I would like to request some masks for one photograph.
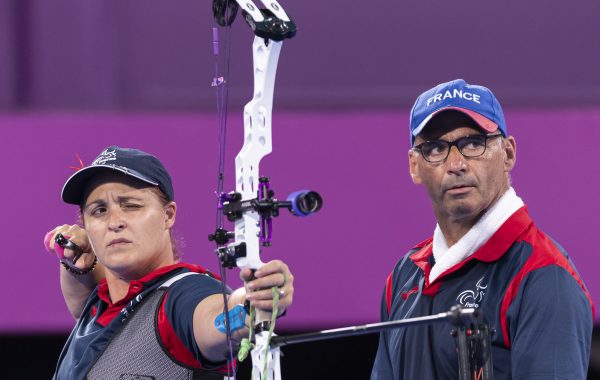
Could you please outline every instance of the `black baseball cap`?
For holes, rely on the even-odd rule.
[[[174,201],[174,193],[171,178],[169,174],[161,162],[154,156],[140,150],[127,148],[121,148],[117,146],[110,146],[103,151],[90,165],[79,170],[68,179],[64,185],[62,191],[61,196],[64,202],[71,204],[80,205],[82,197],[86,187],[87,182],[93,177],[100,173],[110,171],[116,171],[137,179],[141,181],[158,187],[167,197],[170,201]]]

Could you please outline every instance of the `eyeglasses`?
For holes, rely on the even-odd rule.
[[[466,158],[477,157],[483,155],[487,146],[487,140],[496,137],[502,136],[502,133],[484,135],[480,134],[463,137],[451,142],[444,140],[434,140],[424,142],[412,148],[421,153],[423,157],[427,162],[436,163],[444,161],[448,156],[452,146],[456,146],[459,152]]]

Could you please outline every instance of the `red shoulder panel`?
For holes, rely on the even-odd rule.
[[[501,304],[500,317],[501,330],[507,347],[510,349],[511,345],[506,318],[506,314],[512,302],[515,298],[522,282],[526,275],[535,270],[551,265],[555,265],[560,267],[567,271],[577,282],[590,302],[593,316],[595,313],[593,302],[589,293],[577,273],[567,259],[545,234],[533,226],[524,238],[533,248],[533,252],[526,262],[507,287],[506,292]]]
[[[393,278],[394,272],[391,272],[386,281],[386,287],[385,291],[386,303],[388,313],[388,317],[389,316],[391,309],[392,296],[393,282]]]

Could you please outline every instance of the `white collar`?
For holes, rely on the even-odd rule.
[[[436,226],[433,237],[433,254],[435,259],[435,263],[431,270],[429,277],[429,283],[431,283],[442,273],[465,259],[471,255],[485,243],[500,227],[510,216],[524,205],[522,199],[516,195],[514,190],[511,186],[495,204],[491,206],[469,231],[457,242],[451,247],[447,246],[446,240],[438,224]]]

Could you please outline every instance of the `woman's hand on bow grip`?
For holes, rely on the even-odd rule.
[[[292,304],[294,292],[293,282],[295,278],[286,264],[280,260],[274,260],[269,262],[254,272],[250,269],[246,268],[241,270],[240,277],[245,283],[246,291],[246,299],[259,310],[272,311],[273,305],[273,293],[272,288],[276,287],[279,294],[278,313],[280,315]]]

